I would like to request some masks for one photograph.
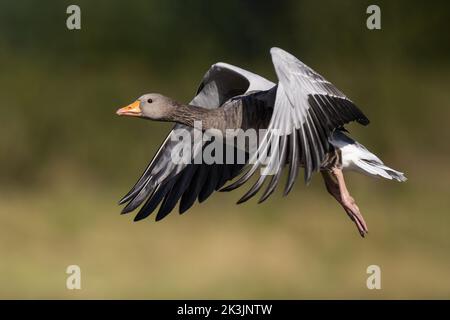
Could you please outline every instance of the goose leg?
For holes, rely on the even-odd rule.
[[[342,206],[348,215],[356,225],[361,236],[364,237],[368,230],[367,226],[354,199],[350,195],[346,186],[343,174],[342,169],[337,168],[333,168],[329,171],[327,170],[321,171],[326,187],[328,191]]]

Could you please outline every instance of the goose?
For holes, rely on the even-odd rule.
[[[196,201],[203,202],[215,191],[230,191],[240,187],[255,175],[256,181],[237,203],[243,203],[257,194],[267,180],[267,185],[259,201],[263,202],[273,193],[279,183],[283,171],[287,171],[287,179],[284,189],[284,196],[291,191],[299,173],[299,168],[303,167],[305,184],[309,183],[314,172],[320,172],[327,190],[343,208],[363,238],[368,232],[368,227],[354,199],[350,194],[344,179],[344,171],[355,171],[374,177],[380,177],[401,182],[407,180],[404,174],[387,166],[374,154],[350,136],[344,126],[353,121],[365,126],[369,124],[369,120],[349,98],[317,72],[283,49],[272,47],[270,53],[278,82],[274,83],[261,76],[233,65],[222,62],[215,63],[205,74],[195,96],[190,103],[186,104],[157,93],[144,94],[131,104],[116,111],[118,115],[160,121],[173,122],[175,125],[133,187],[118,203],[124,206],[122,213],[128,213],[140,208],[133,220],[138,221],[147,217],[159,207],[155,221],[160,220],[167,216],[179,202],[179,214],[186,212]],[[175,149],[195,142],[173,138],[180,129],[193,136],[198,129],[194,126],[198,122],[202,123],[201,132],[210,129],[222,134],[229,129],[265,129],[265,134],[256,141],[256,152],[247,156],[244,162],[235,162],[198,163],[173,161],[173,153]],[[193,159],[208,147],[210,142],[202,140],[188,157]],[[224,141],[226,152],[239,148]],[[256,155],[267,154],[269,149],[273,151],[263,161]],[[265,174],[262,167],[270,168],[270,174]]]

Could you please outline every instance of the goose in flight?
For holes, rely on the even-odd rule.
[[[215,191],[230,191],[241,186],[255,175],[256,181],[237,203],[245,202],[259,192],[265,182],[267,182],[259,202],[266,200],[274,191],[279,183],[283,171],[287,171],[287,179],[284,190],[284,196],[290,192],[299,173],[299,167],[304,167],[304,180],[308,184],[313,173],[320,171],[327,190],[341,205],[356,226],[362,237],[367,233],[368,229],[357,205],[346,187],[343,171],[352,170],[374,177],[382,177],[390,180],[405,181],[406,177],[402,173],[388,167],[374,154],[346,134],[344,124],[354,121],[366,126],[370,122],[357,106],[330,82],[289,53],[279,48],[272,48],[270,52],[278,81],[274,83],[256,74],[226,63],[215,63],[205,74],[196,95],[188,105],[159,94],[145,94],[128,106],[118,110],[117,114],[159,121],[166,121],[176,123],[173,128],[137,182],[119,203],[126,204],[121,213],[129,213],[141,206],[134,220],[140,220],[147,217],[159,207],[155,220],[160,220],[172,211],[178,202],[180,215],[189,209],[197,199],[201,203]],[[198,143],[189,139],[181,140],[175,137],[180,129],[192,136],[198,131],[212,130],[217,133],[226,133],[229,129],[237,130],[237,136],[246,130],[265,130],[265,134],[252,143],[257,152],[250,152],[249,144],[240,147],[223,141],[225,151],[245,150],[245,161],[217,161],[212,163],[187,161],[174,161],[173,152],[189,145],[191,152],[187,157],[192,160],[207,149],[213,140],[203,139]],[[198,121],[202,125],[201,129],[195,128]]]

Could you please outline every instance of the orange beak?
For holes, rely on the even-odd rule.
[[[141,101],[137,100],[136,101],[129,105],[118,110],[117,110],[116,114],[120,116],[124,115],[129,116],[135,116],[137,117],[142,116],[142,111],[140,107],[140,102]]]

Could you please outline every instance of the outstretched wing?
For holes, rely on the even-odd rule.
[[[144,203],[134,220],[140,220],[150,215],[161,203],[156,219],[160,220],[173,210],[177,202],[181,199],[179,210],[181,214],[191,207],[197,198],[201,202],[210,196],[212,192],[222,187],[225,183],[238,175],[244,165],[240,164],[191,164],[175,163],[172,159],[172,151],[176,148],[180,151],[183,143],[190,143],[184,140],[177,141],[171,140],[176,130],[185,129],[193,136],[196,129],[177,123],[162,144],[154,157],[132,189],[120,200],[119,204],[126,204],[121,213],[128,213],[135,210]],[[275,84],[253,73],[225,63],[215,63],[207,72],[203,78],[196,95],[190,104],[208,108],[218,108],[226,101],[236,96],[245,94],[250,91],[259,90],[267,90]],[[192,160],[203,148],[194,149],[194,139],[191,139]]]
[[[250,160],[253,166],[235,182],[222,190],[227,191],[235,189],[247,181],[264,162],[265,170],[270,174],[262,174],[249,191],[240,199],[239,203],[247,200],[253,196],[259,191],[268,175],[272,176],[269,185],[259,201],[264,201],[275,189],[285,165],[289,163],[289,171],[285,194],[290,191],[298,174],[298,167],[301,162],[304,166],[306,184],[310,181],[312,172],[318,171],[327,154],[332,148],[328,140],[334,130],[353,120],[365,125],[370,122],[366,117],[342,92],[316,72],[289,53],[279,48],[272,48],[270,52],[274,66],[279,82],[276,89],[268,90],[267,95],[275,95],[274,109],[267,133],[261,141],[258,147],[258,151]],[[266,159],[262,159],[261,155],[267,155]]]

